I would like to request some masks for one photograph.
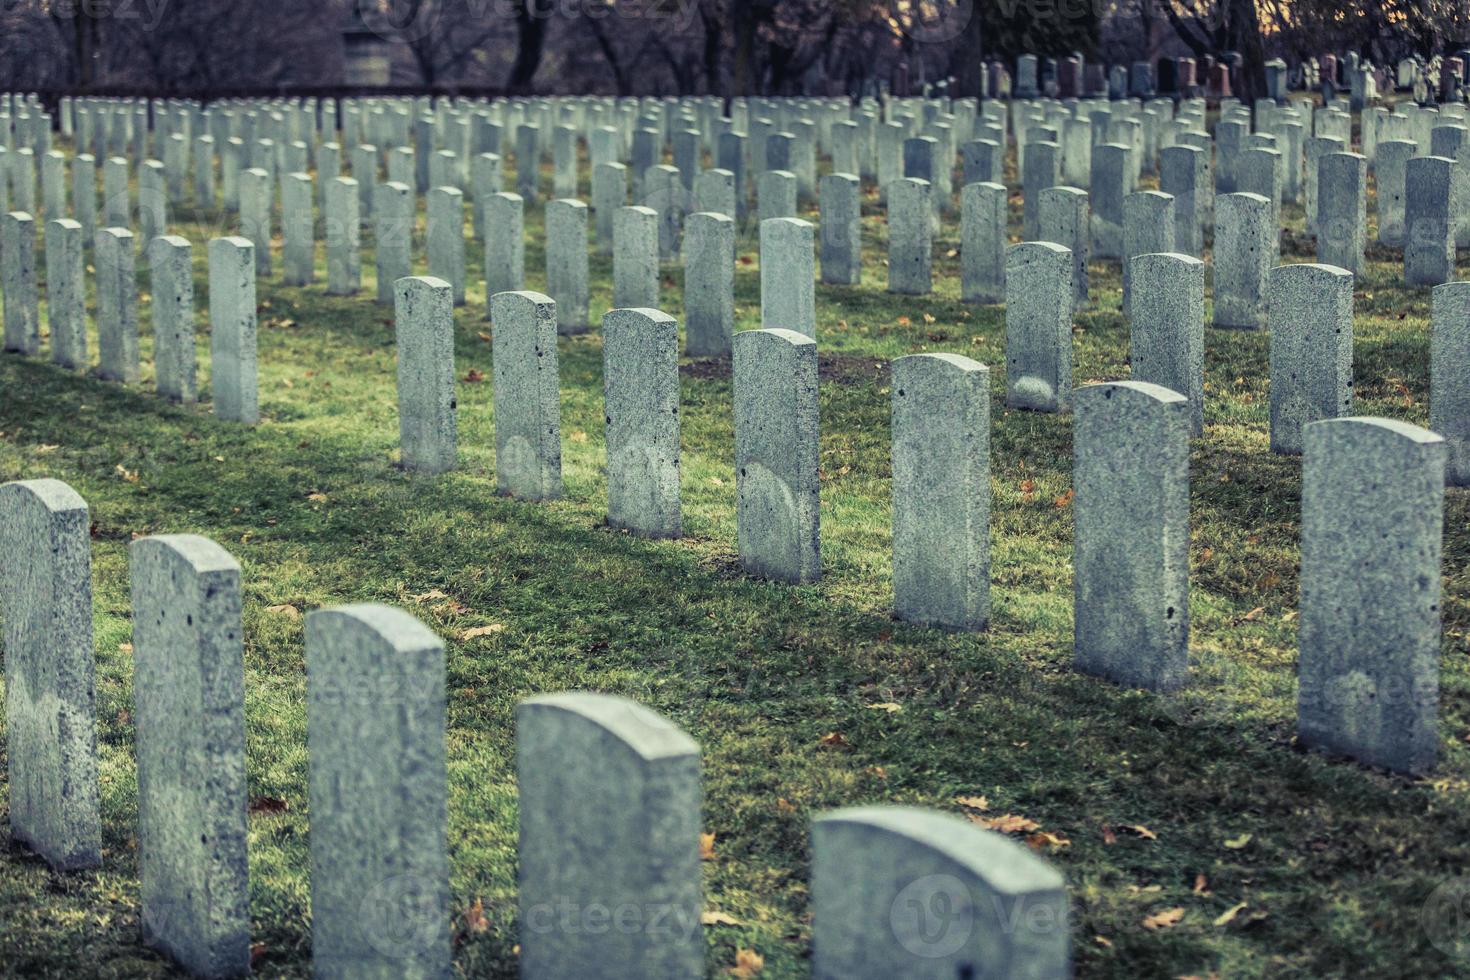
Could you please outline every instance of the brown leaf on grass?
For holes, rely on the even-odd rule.
[[[1121,825],[1118,829],[1127,831],[1141,838],[1148,840],[1158,840],[1157,835],[1147,827],[1142,825]]]
[[[463,920],[466,931],[470,933],[483,933],[489,929],[489,923],[484,913],[482,899],[477,897],[473,904],[467,908],[463,916]]]
[[[923,319],[926,324],[932,324],[936,322],[936,318],[932,314],[925,313],[923,315]]]
[[[1181,906],[1167,909],[1146,917],[1142,921],[1143,927],[1151,931],[1158,931],[1171,928],[1179,923],[1184,916],[1185,911]]]
[[[1197,873],[1192,888],[1193,893],[1201,895],[1205,895],[1209,894],[1208,884],[1206,876],[1202,873]]]
[[[797,812],[797,807],[787,799],[783,797],[777,799],[775,805],[777,811],[783,814],[793,814]]]
[[[738,920],[731,916],[723,912],[715,910],[707,910],[701,914],[701,923],[706,926],[738,926],[743,924]]]
[[[1265,611],[1264,606],[1258,606],[1243,616],[1243,621],[1254,621],[1259,619]]]
[[[248,805],[248,813],[253,815],[257,814],[272,815],[288,812],[289,804],[286,800],[279,798],[266,796],[252,797]]]
[[[294,605],[288,604],[271,605],[266,608],[266,612],[282,614],[291,619],[297,619],[301,618],[301,613]]]
[[[971,820],[982,827],[1002,833],[1029,833],[1040,829],[1040,823],[1020,815],[1006,814],[991,818],[980,817],[974,814],[968,814]]]
[[[741,255],[738,260],[739,264],[743,266],[751,266],[754,262],[753,256],[748,255]]]
[[[735,977],[746,978],[755,977],[762,972],[764,965],[763,956],[753,950],[743,949],[737,949],[735,961],[735,965],[727,968],[726,973]]]
[[[446,599],[448,598],[447,594],[440,590],[436,589],[424,593],[410,596],[412,600],[419,603],[423,603],[431,600]]]
[[[1061,835],[1047,831],[1040,831],[1026,836],[1025,843],[1036,851],[1044,851],[1053,852],[1069,846],[1072,842]]]
[[[1213,549],[1209,547],[1204,547],[1201,552],[1200,557],[1201,562],[1207,562],[1211,560],[1213,556]]]
[[[1020,489],[1025,499],[1029,499],[1035,488],[1034,480],[1026,479],[1020,482]]]
[[[126,482],[131,483],[138,483],[140,478],[138,471],[134,470],[130,471],[120,464],[115,465],[115,473]]]
[[[955,798],[954,802],[960,806],[971,810],[982,811],[988,810],[989,806],[987,797],[980,795],[968,795],[966,796],[959,796]]]
[[[128,642],[118,644],[118,651],[122,653],[132,653],[133,649],[133,645]]]
[[[463,380],[467,383],[479,383],[484,381],[485,377],[484,373],[477,369],[471,368]]]
[[[306,499],[315,502],[326,502],[328,498],[324,493],[318,492],[313,492],[308,494]]]
[[[892,714],[902,712],[902,705],[891,702],[884,702],[865,705],[867,708],[873,710],[880,710]]]
[[[471,628],[461,631],[458,637],[462,640],[468,640],[483,636],[494,634],[504,630],[503,624],[490,624],[492,625]]]
[[[819,739],[819,745],[830,748],[845,748],[850,746],[850,744],[841,733],[834,731]]]
[[[897,318],[898,325],[903,326],[907,326],[911,325],[911,319],[907,316],[902,316],[902,315]]]
[[[267,946],[263,943],[255,943],[250,946],[249,952],[251,969],[254,970],[267,953]]]
[[[1212,923],[1216,927],[1221,927],[1226,925],[1233,921],[1239,913],[1248,907],[1248,903],[1243,901],[1233,906],[1215,918]]]
[[[569,441],[576,443],[586,443],[588,440],[588,434],[582,430],[575,430],[570,433],[568,437]]]
[[[483,331],[477,333],[478,338],[484,342],[488,343],[492,342],[492,337],[490,333]]]
[[[1096,944],[1104,948],[1111,948],[1113,944],[1110,940],[1103,936],[1099,935],[1095,935],[1093,938]]]
[[[1223,841],[1223,846],[1228,849],[1237,850],[1242,849],[1248,845],[1254,835],[1250,833],[1244,833],[1241,836]]]
[[[1115,833],[1111,827],[1107,824],[1101,824],[1101,834],[1105,845],[1111,845],[1116,844],[1117,838]]]
[[[716,837],[715,832],[701,832],[700,837],[700,854],[701,860],[709,861],[715,859],[715,852],[714,848]]]

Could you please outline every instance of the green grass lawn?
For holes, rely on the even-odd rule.
[[[906,299],[884,292],[886,228],[874,197],[865,198],[863,285],[819,288],[823,582],[796,588],[745,578],[737,562],[729,363],[685,363],[682,382],[684,539],[651,543],[606,528],[599,334],[560,341],[565,500],[539,506],[496,497],[490,382],[490,349],[479,244],[469,245],[469,303],[456,313],[460,468],[441,478],[413,478],[398,469],[392,310],[375,304],[370,235],[358,297],[325,297],[325,270],[309,289],[259,283],[261,425],[219,423],[209,414],[207,326],[200,326],[201,405],[172,407],[154,394],[144,274],[144,382],[130,387],[64,372],[42,357],[0,356],[0,480],[59,477],[91,504],[104,861],[101,871],[58,876],[8,842],[0,854],[0,976],[172,976],[175,970],[140,944],[127,548],[135,536],[193,531],[219,542],[243,563],[252,932],[261,976],[309,975],[307,769],[301,611],[369,600],[407,608],[448,640],[450,839],[457,970],[470,977],[516,973],[514,704],[534,694],[580,688],[628,695],[671,717],[703,746],[705,830],[716,835],[704,879],[706,905],[738,923],[706,928],[709,973],[721,976],[743,949],[764,958],[763,977],[806,976],[810,951],[807,835],[810,818],[831,807],[896,802],[960,811],[955,797],[986,797],[985,817],[1022,816],[1058,838],[1045,852],[1069,884],[1077,972],[1091,976],[1452,976],[1470,968],[1430,942],[1421,922],[1430,892],[1470,868],[1470,510],[1464,490],[1447,493],[1440,768],[1416,781],[1303,752],[1294,745],[1299,460],[1269,454],[1266,334],[1208,330],[1206,434],[1191,447],[1192,681],[1174,696],[1123,690],[1071,670],[1070,417],[1004,410],[1004,309],[958,303],[957,223],[949,219],[936,242],[936,294]],[[992,367],[992,627],[978,636],[911,627],[891,619],[888,361],[915,351],[958,351]],[[1376,249],[1356,293],[1355,366],[1358,412],[1428,424],[1428,290],[1402,288],[1399,255]],[[1117,264],[1093,264],[1093,304],[1076,319],[1077,383],[1129,376]],[[755,236],[742,235],[736,282],[739,329],[760,325]],[[205,241],[236,226],[213,213],[176,229],[194,243],[198,308],[206,310]],[[527,209],[527,287],[545,287],[539,206]],[[1300,207],[1286,207],[1285,261],[1311,260]],[[593,256],[593,317],[611,303],[610,260]],[[682,317],[679,268],[664,270],[663,309]],[[495,624],[502,630],[462,640],[467,629]]]

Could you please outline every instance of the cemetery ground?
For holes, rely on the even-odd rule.
[[[201,405],[170,406],[151,389],[146,271],[142,274],[145,380],[134,386],[98,382],[34,357],[0,356],[0,481],[54,476],[74,486],[92,507],[104,861],[101,871],[58,875],[10,843],[0,858],[0,976],[169,976],[173,969],[139,942],[127,543],[139,535],[191,531],[217,540],[243,563],[252,935],[258,976],[309,974],[303,611],[325,605],[374,600],[409,609],[448,639],[450,843],[457,968],[467,976],[514,976],[516,808],[512,706],[532,694],[579,688],[625,694],[672,718],[703,747],[707,964],[712,975],[788,977],[807,973],[807,828],[817,812],[857,802],[913,803],[955,811],[1032,843],[1062,870],[1073,902],[1073,948],[1078,974],[1117,976],[1450,976],[1467,968],[1425,932],[1426,898],[1470,863],[1470,496],[1447,492],[1440,766],[1418,781],[1301,751],[1294,745],[1299,459],[1268,452],[1267,334],[1208,329],[1206,434],[1191,445],[1191,684],[1171,696],[1122,689],[1072,670],[1071,418],[1004,409],[1004,309],[959,304],[956,221],[935,240],[936,295],[916,299],[886,294],[882,210],[865,199],[863,285],[819,288],[823,581],[797,588],[747,578],[737,560],[729,361],[684,361],[682,372],[684,539],[649,542],[606,527],[599,332],[560,341],[565,500],[537,505],[495,496],[489,331],[480,275],[472,270],[468,305],[456,311],[459,469],[442,477],[414,477],[397,468],[393,310],[375,304],[370,234],[365,231],[364,288],[355,298],[326,297],[324,263],[310,288],[259,280],[262,425],[220,423],[208,413],[207,317],[200,315]],[[968,636],[906,625],[891,618],[888,361],[918,351],[958,351],[991,366],[992,622],[987,632]],[[1428,424],[1428,290],[1402,288],[1400,259],[1370,246],[1371,268],[1355,289],[1356,412]],[[1077,383],[1129,376],[1117,264],[1092,264],[1093,304],[1076,318]],[[738,329],[760,325],[755,236],[738,240]],[[194,245],[196,285],[204,309],[207,239],[234,231],[233,216],[178,225]],[[527,206],[527,288],[544,288],[540,206]],[[1311,261],[1300,208],[1287,206],[1282,261]],[[592,256],[594,320],[611,302],[610,259]],[[661,308],[681,318],[680,269],[666,265]],[[480,245],[469,242],[469,269],[483,269]]]

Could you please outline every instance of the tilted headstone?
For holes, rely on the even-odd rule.
[[[499,494],[530,500],[550,500],[562,496],[559,384],[557,352],[557,314],[555,302],[545,295],[529,291],[500,292],[491,297],[493,380],[493,412],[496,446],[496,481]]]
[[[404,277],[395,282],[395,337],[397,352],[397,388],[401,457],[405,469],[432,474],[454,469],[456,450],[456,410],[453,302],[452,287],[442,279],[427,276]]]
[[[1073,466],[1075,656],[1078,669],[1123,684],[1161,691],[1182,687],[1188,671],[1189,465],[1190,407],[1185,396],[1154,383],[1136,380],[1082,386],[1074,393]]]
[[[701,931],[700,813],[701,801],[699,747],[673,723],[639,704],[614,695],[573,692],[536,697],[521,702],[516,711],[516,758],[519,815],[518,868],[520,931],[519,975],[529,980],[560,980],[571,977],[683,978],[703,976],[705,947]]]
[[[152,320],[154,339],[155,380],[159,394],[175,401],[191,403],[196,399],[197,353],[195,343],[195,315],[191,244],[181,236],[167,235],[153,239],[148,248],[152,293]]]
[[[1279,255],[1277,230],[1273,224],[1271,203],[1260,195],[1251,193],[1224,194],[1216,198],[1216,236],[1214,244],[1213,295],[1214,326],[1259,329],[1266,325],[1266,281]]]
[[[252,242],[242,237],[226,237],[211,240],[208,251],[209,273],[210,341],[214,414],[219,418],[251,424],[259,422],[257,363],[257,324],[256,283]]]
[[[912,354],[893,361],[891,387],[893,566],[895,610],[900,618],[916,623],[966,630],[983,629],[989,620],[989,517],[991,493],[989,475],[989,370],[982,364],[955,354]]]
[[[360,288],[361,272],[359,199],[356,181],[351,177],[335,177],[328,183],[324,221],[328,273],[327,280],[327,294],[335,296],[355,295]]]
[[[445,980],[451,975],[446,753],[445,662],[443,641],[410,614],[381,605],[361,604],[312,611],[306,615],[307,743],[309,765],[311,933],[313,976],[335,980],[414,978]]]
[[[760,260],[761,320],[763,327],[788,329],[816,340],[815,291],[814,228],[810,223],[796,218],[777,218],[762,221],[760,229]]]
[[[1293,454],[1302,452],[1303,427],[1315,421],[1351,415],[1353,398],[1353,275],[1345,269],[1327,265],[1306,263],[1280,266],[1270,274],[1270,448],[1274,453]]]
[[[1429,372],[1430,376],[1429,414],[1430,428],[1447,440],[1447,484],[1454,486],[1470,486],[1470,282],[1454,282],[1436,286],[1431,293],[1432,304]]]
[[[970,303],[998,303],[1004,300],[1007,238],[1007,192],[1003,184],[983,182],[965,185],[961,192],[961,300]]]
[[[686,221],[684,251],[684,300],[686,323],[686,355],[693,357],[720,356],[730,354],[734,324],[735,220],[726,214],[695,212]]]
[[[861,234],[860,229],[861,203],[859,178],[849,173],[834,173],[822,177],[819,186],[821,258],[820,263],[822,282],[827,284],[857,285],[861,277]]]
[[[659,308],[658,214],[653,209],[639,205],[619,208],[614,219],[613,254],[613,308]]]
[[[1071,976],[1068,898],[1061,875],[1027,847],[952,814],[912,807],[872,806],[831,811],[812,822],[811,840],[812,976],[818,980],[881,980],[885,978],[1061,978]]]
[[[1073,312],[1072,255],[1066,247],[1046,242],[1023,242],[1007,248],[1005,317],[1007,374],[1006,404],[1011,407],[1049,412],[1065,412],[1069,407],[1072,384],[1072,316]]]
[[[98,375],[105,379],[135,383],[140,377],[139,358],[138,293],[135,270],[134,235],[125,228],[111,227],[98,230],[94,244],[94,265],[96,269],[96,298],[99,364]]]
[[[932,242],[933,228],[931,199],[934,189],[927,180],[905,177],[891,183],[888,188],[887,204],[888,220],[888,291],[905,295],[926,295],[932,291]],[[782,323],[765,320],[767,326],[790,326]]]
[[[6,728],[10,824],[13,837],[45,860],[54,870],[71,870],[101,866],[101,849],[97,758],[89,512],[86,503],[71,487],[53,478],[0,484],[0,595],[6,670]]]
[[[652,309],[615,309],[605,314],[602,324],[603,343],[608,524],[645,537],[673,539],[682,535],[680,496],[680,418],[677,320],[666,314]]]
[[[589,326],[589,266],[587,225],[588,209],[585,203],[572,199],[558,199],[547,202],[544,214],[548,293],[556,303],[559,330],[563,335],[585,332]]]
[[[737,333],[733,343],[733,379],[738,549],[742,564],[751,574],[791,583],[810,583],[820,579],[818,374],[815,340],[788,329],[763,329]]]
[[[84,269],[83,230],[81,224],[71,219],[62,218],[48,221],[45,238],[48,297],[47,311],[53,362],[68,369],[85,369],[88,365]]]
[[[143,537],[133,541],[128,551],[131,585],[134,718],[138,777],[138,854],[143,941],[166,953],[196,977],[236,977],[248,974],[251,956],[247,836],[241,565],[219,545],[201,536],[182,534]]]
[[[1441,632],[1441,563],[1446,446],[1439,435],[1398,420],[1342,417],[1305,426],[1302,474],[1301,582],[1298,684],[1298,740],[1304,745],[1347,755],[1367,764],[1419,776],[1434,767],[1439,741],[1437,718]]]

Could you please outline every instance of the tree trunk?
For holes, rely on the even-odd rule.
[[[518,46],[516,58],[507,81],[507,88],[514,93],[530,92],[532,80],[538,70],[544,49],[548,16],[540,11],[540,0],[522,0],[517,4],[516,15]]]
[[[982,54],[982,19],[979,10],[971,11],[970,19],[956,41],[950,65],[950,72],[956,79],[956,95],[980,97],[984,84],[985,67]]]
[[[1242,62],[1239,79],[1241,91],[1233,93],[1248,104],[1256,98],[1265,96],[1264,50],[1255,0],[1221,0],[1228,3],[1228,39],[1230,48],[1241,54]]]

